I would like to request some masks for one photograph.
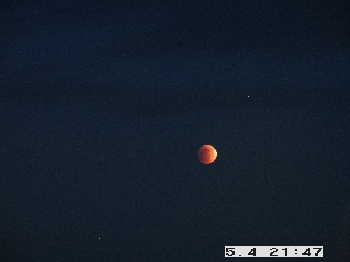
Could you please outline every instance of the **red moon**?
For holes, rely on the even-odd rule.
[[[209,145],[204,145],[199,149],[198,153],[198,157],[200,161],[204,164],[210,164],[214,162],[217,157],[217,152],[215,148],[213,146]]]

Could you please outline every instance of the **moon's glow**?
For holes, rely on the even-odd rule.
[[[217,152],[215,148],[213,146],[209,145],[204,145],[199,149],[198,153],[198,157],[200,161],[204,164],[210,164],[214,162],[217,156]]]

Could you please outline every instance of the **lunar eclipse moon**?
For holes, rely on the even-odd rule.
[[[213,146],[209,145],[203,145],[198,151],[198,157],[200,161],[204,164],[210,164],[214,162],[217,157],[217,152],[215,148]]]

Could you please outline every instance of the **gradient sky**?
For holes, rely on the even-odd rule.
[[[113,4],[97,1],[6,1],[0,5],[0,179],[0,261],[224,261],[224,245],[324,245],[325,258],[316,261],[348,261],[350,256],[350,193],[350,130],[349,115],[350,93],[350,9],[347,1],[243,1],[225,2],[195,1],[169,1],[163,4],[152,1],[126,1]],[[196,152],[202,144],[212,144],[218,151],[218,159],[211,165],[200,164]]]

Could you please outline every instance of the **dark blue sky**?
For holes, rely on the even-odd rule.
[[[0,206],[0,261],[223,261],[225,245],[324,245],[325,261],[349,261],[350,195],[350,125],[349,120],[350,88],[350,10],[347,1],[324,2],[320,1],[245,1],[226,2],[192,1],[157,3],[150,1],[127,1],[113,4],[95,1],[8,1],[0,5],[0,173],[1,177]],[[212,144],[218,151],[218,159],[211,165],[200,164],[196,152],[202,144]]]
[[[348,7],[341,1],[336,4],[321,4],[317,1],[285,3],[273,1],[268,4],[240,2],[234,4],[194,2],[160,4],[131,1],[127,4],[105,4],[89,1],[26,1],[4,5],[1,12],[2,22],[1,32],[2,46],[0,51],[2,80],[10,90],[17,99],[24,92],[33,99],[43,96],[66,96],[77,99],[90,95],[95,98],[97,94],[116,97],[124,93],[129,101],[128,89],[133,88],[133,93],[144,98],[153,98],[155,93],[162,96],[168,96],[169,92],[197,92],[214,100],[209,92],[224,88],[238,92],[243,88],[259,89],[268,87],[307,88],[345,88],[349,82],[349,53],[350,45],[348,20],[350,20]]]

